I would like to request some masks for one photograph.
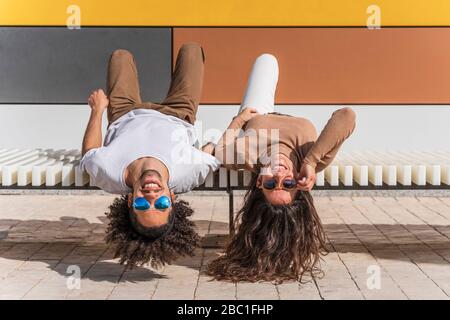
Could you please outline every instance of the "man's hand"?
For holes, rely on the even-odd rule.
[[[98,112],[103,115],[104,110],[108,107],[109,101],[107,97],[102,89],[97,89],[99,90],[94,90],[91,94],[88,99],[88,102],[93,112]]]
[[[306,163],[303,163],[301,167],[297,181],[297,189],[299,190],[306,191],[310,191],[313,187],[315,183],[316,179],[316,175],[315,170],[312,166]]]
[[[237,118],[244,123],[248,121],[254,117],[258,115],[257,109],[249,107],[247,108],[246,108],[237,115],[235,119]]]

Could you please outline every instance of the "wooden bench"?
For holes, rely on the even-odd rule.
[[[383,152],[367,151],[349,153],[341,152],[331,165],[317,175],[315,189],[322,190],[364,189],[368,190],[381,189],[450,189],[450,152],[422,152],[418,151],[402,152]],[[79,150],[27,149],[23,150],[15,149],[0,149],[0,189],[99,189],[90,185],[88,175],[80,170],[79,163],[81,155]],[[230,233],[234,233],[234,190],[245,190],[251,179],[251,173],[246,171],[234,171],[221,168],[209,175],[203,185],[199,186],[194,190],[211,191],[224,191],[228,193],[229,199],[229,217]]]

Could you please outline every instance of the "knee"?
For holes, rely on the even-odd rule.
[[[183,44],[180,49],[180,52],[183,52],[184,55],[196,55],[201,54],[203,62],[204,60],[205,62],[205,56],[204,51],[202,47],[199,43],[195,42],[187,42]]]
[[[189,49],[193,50],[198,49],[196,50],[201,49],[201,45],[199,43],[195,42],[186,42],[185,44],[184,42],[181,48],[182,49]]]
[[[261,63],[268,64],[273,66],[278,67],[278,62],[277,58],[273,55],[268,53],[264,53],[264,54],[259,55],[257,59],[256,60],[257,63]]]
[[[128,50],[124,49],[117,49],[113,51],[111,55],[111,59],[114,59],[133,58],[133,56]]]
[[[355,122],[356,118],[356,114],[352,108],[348,107],[345,107],[338,110],[337,111],[340,115],[346,119],[346,121],[353,123]]]

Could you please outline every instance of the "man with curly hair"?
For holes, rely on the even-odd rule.
[[[163,265],[172,261],[179,255],[192,255],[199,239],[188,217],[193,213],[185,201],[176,202],[175,194],[189,191],[203,183],[207,175],[218,168],[220,164],[215,157],[194,147],[196,139],[194,125],[202,88],[204,64],[204,53],[202,47],[195,43],[185,43],[179,51],[168,95],[162,103],[142,102],[140,95],[136,64],[131,52],[121,49],[113,52],[109,62],[107,78],[107,95],[100,89],[93,92],[88,99],[91,109],[91,113],[83,141],[82,151],[83,157],[79,166],[88,173],[92,184],[110,193],[121,194],[110,207],[108,217],[110,221],[106,238],[107,242],[116,245],[116,257],[120,257],[120,262],[130,267],[143,264],[150,261],[153,266]],[[106,109],[109,123],[108,128],[102,147],[102,114]]]

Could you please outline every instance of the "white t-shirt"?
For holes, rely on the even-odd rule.
[[[153,157],[164,163],[169,172],[169,187],[176,193],[187,192],[202,184],[209,173],[214,171],[220,166],[220,162],[214,157],[194,147],[196,137],[194,127],[190,124],[176,117],[163,114],[157,111],[149,109],[137,109],[129,112],[110,124],[106,134],[103,147],[92,149],[85,154],[80,163],[81,169],[86,171],[91,178],[91,185],[97,186],[109,193],[124,194],[131,192],[124,180],[124,170],[135,160],[142,157]]]

